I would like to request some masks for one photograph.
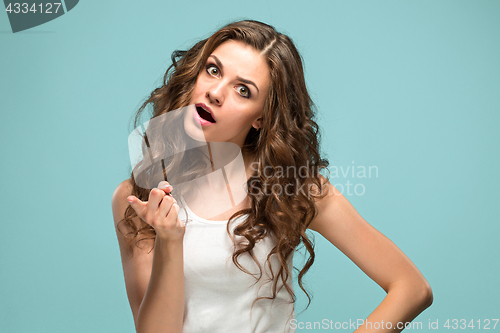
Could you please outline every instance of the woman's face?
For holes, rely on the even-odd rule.
[[[197,107],[189,107],[184,123],[187,134],[199,132],[200,126],[203,131],[205,142],[232,142],[242,147],[245,139],[252,126],[258,128],[262,126],[261,118],[270,83],[270,70],[263,56],[253,48],[239,41],[229,40],[217,47],[208,58],[203,70],[198,75],[190,103]]]

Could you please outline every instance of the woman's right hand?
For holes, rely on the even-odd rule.
[[[158,188],[153,188],[150,192],[148,201],[144,202],[134,196],[126,197],[132,207],[140,218],[155,229],[156,235],[160,237],[162,240],[173,241],[183,239],[185,231],[185,226],[183,222],[178,219],[179,206],[177,204],[176,200],[171,196],[172,186],[165,181],[163,181],[158,184]]]

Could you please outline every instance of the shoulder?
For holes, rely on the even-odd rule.
[[[324,226],[325,222],[330,221],[343,211],[349,208],[350,204],[340,191],[333,186],[324,176],[320,175],[321,184],[321,188],[317,189],[317,185],[314,189],[314,195],[322,194],[319,198],[315,199],[315,202],[317,213],[315,217],[309,225],[309,229],[319,232]]]
[[[341,195],[341,194],[324,176],[320,174],[319,177],[321,186],[319,187],[315,184],[310,188],[311,192],[310,194],[314,195],[314,201],[319,212],[320,212],[327,206],[333,202],[337,197]]]
[[[121,182],[116,188],[113,193],[112,198],[112,202],[125,198],[125,200],[127,196],[131,195],[133,187],[132,182],[133,181],[129,178]]]
[[[113,214],[115,225],[123,219],[125,211],[129,204],[127,200],[127,197],[132,194],[133,185],[132,184],[132,180],[129,178],[119,184],[113,192],[111,201]]]

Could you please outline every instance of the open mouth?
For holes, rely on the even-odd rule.
[[[211,112],[209,112],[205,110],[201,107],[200,106],[196,106],[196,108],[197,112],[200,117],[201,118],[212,123],[215,123],[215,121],[210,113]]]

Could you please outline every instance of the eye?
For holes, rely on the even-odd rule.
[[[246,98],[250,98],[250,91],[247,87],[243,85],[236,88],[236,89],[242,97]]]
[[[206,67],[206,69],[207,73],[213,76],[218,76],[219,72],[219,71],[218,67],[213,64],[208,64]]]

